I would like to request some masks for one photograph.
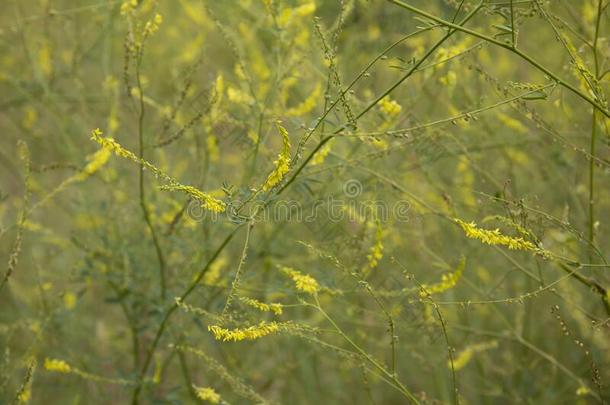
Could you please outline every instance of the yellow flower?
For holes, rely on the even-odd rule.
[[[207,148],[209,156],[209,158],[211,162],[217,162],[219,159],[219,153],[218,142],[216,136],[212,135],[209,135],[206,140]]]
[[[63,297],[64,305],[66,309],[71,310],[75,308],[76,307],[77,299],[76,295],[70,292],[66,292]]]
[[[370,248],[369,253],[367,256],[368,262],[368,270],[376,268],[380,259],[383,257],[383,247],[382,238],[383,234],[381,225],[378,221],[376,231],[376,237],[374,245]]]
[[[163,21],[163,17],[159,14],[157,13],[151,21],[147,21],[145,25],[144,31],[144,35],[149,35],[153,34],[158,31],[159,27]]]
[[[204,401],[207,401],[211,403],[216,404],[220,403],[221,398],[219,394],[212,388],[208,387],[201,387],[193,386],[193,388],[197,397],[198,398]]]
[[[36,123],[38,119],[38,114],[36,110],[30,106],[26,107],[26,108],[22,122],[23,127],[27,129],[32,129]]]
[[[457,75],[453,70],[449,70],[446,75],[442,76],[439,78],[439,82],[445,86],[450,86],[448,87],[454,86],[457,82]]]
[[[533,251],[543,253],[534,244],[519,237],[512,237],[501,234],[499,229],[489,230],[477,228],[477,226],[475,222],[467,223],[457,218],[453,220],[461,227],[468,238],[476,239],[486,244],[493,245],[502,245],[507,247],[512,250],[520,250]]]
[[[520,133],[524,134],[528,132],[527,127],[518,120],[513,118],[508,115],[501,112],[496,112],[496,116],[502,124],[508,128]]]
[[[222,75],[223,74],[218,74],[217,78],[216,78],[214,90],[215,90],[216,103],[218,104],[222,102],[222,98],[224,93],[224,79]]]
[[[48,42],[45,42],[39,50],[38,55],[38,61],[40,68],[42,72],[46,77],[50,77],[53,72],[53,68],[51,48]]]
[[[26,388],[20,393],[19,394],[17,399],[18,403],[28,403],[31,398],[31,387],[29,386]]]
[[[318,102],[322,92],[322,86],[318,83],[314,89],[310,94],[304,101],[297,105],[287,110],[286,113],[287,116],[300,116],[304,115],[309,112],[315,107]]]
[[[72,369],[69,364],[62,360],[46,358],[44,363],[44,367],[46,370],[51,371],[62,373],[69,373],[73,370]]]
[[[132,13],[138,5],[138,1],[136,0],[125,0],[121,5],[120,10],[120,14],[122,15],[126,15]]]
[[[445,274],[441,275],[441,282],[429,285],[425,284],[422,284],[420,292],[420,296],[423,298],[430,296],[430,295],[440,293],[448,290],[454,287],[462,276],[465,266],[465,258],[463,255],[455,271]]]
[[[77,177],[78,180],[83,180],[87,178],[96,172],[107,163],[111,155],[111,151],[106,148],[102,148],[87,157],[87,164],[83,170]]]
[[[118,156],[130,159],[136,162],[140,163],[140,159],[136,155],[124,148],[117,142],[112,138],[106,138],[102,137],[103,133],[98,127],[92,131],[91,139],[95,141],[103,147],[113,152]]]
[[[309,2],[301,5],[295,8],[293,12],[297,16],[302,17],[307,16],[315,12],[316,8],[316,5],[314,1]]]
[[[224,283],[218,283],[221,276],[221,270],[227,265],[227,260],[226,256],[221,256],[211,264],[209,269],[204,276],[201,282],[206,285],[220,285]],[[196,273],[193,277],[196,278]]]
[[[328,155],[331,151],[332,145],[334,139],[329,140],[331,141],[326,142],[326,144],[320,149],[319,149],[313,157],[311,161],[311,165],[318,165],[323,163]]]
[[[227,95],[229,100],[237,104],[251,104],[255,101],[250,95],[234,87],[230,86],[227,89]]]
[[[291,146],[289,136],[287,130],[282,126],[280,121],[276,121],[276,125],[279,132],[282,137],[283,143],[283,151],[278,155],[278,159],[274,162],[275,168],[269,175],[262,187],[264,191],[268,191],[276,185],[281,182],[285,174],[289,171],[290,167],[291,157],[290,158]]]
[[[201,206],[211,211],[220,213],[225,211],[225,204],[224,202],[213,197],[208,194],[201,191],[194,187],[178,184],[174,184],[170,185],[165,185],[160,187],[161,190],[174,191],[180,191],[184,192],[192,197],[201,203]]]
[[[382,112],[388,116],[393,117],[399,115],[402,109],[402,106],[388,96],[387,96],[379,101],[379,106]]]
[[[217,325],[212,325],[208,326],[208,330],[213,334],[216,340],[231,341],[254,340],[279,331],[279,325],[274,322],[268,323],[263,321],[258,325],[245,328],[238,328],[230,330],[230,329],[223,328]]]
[[[121,157],[126,158],[142,165],[153,173],[157,178],[161,178],[170,184],[161,186],[161,190],[177,191],[181,191],[186,193],[200,202],[203,207],[213,212],[224,212],[225,208],[225,203],[201,191],[194,187],[181,184],[177,181],[147,161],[140,158],[130,151],[124,148],[117,142],[114,139],[102,137],[102,131],[99,129],[93,129],[91,138],[99,144],[105,149],[109,150]]]
[[[288,26],[294,17],[305,17],[314,13],[316,9],[316,5],[314,1],[311,1],[294,8],[285,8],[281,13],[279,17],[278,22],[280,26]]]
[[[463,350],[458,353],[453,360],[453,367],[455,371],[459,370],[466,366],[470,361],[475,354],[479,352],[491,349],[496,348],[498,345],[497,341],[491,341],[482,343],[470,345]],[[451,368],[451,361],[448,362],[448,367]]]
[[[317,281],[312,277],[310,275],[304,274],[294,269],[287,267],[283,267],[282,271],[289,276],[290,276],[295,283],[297,290],[310,294],[315,294],[321,289]]]
[[[282,304],[278,303],[269,303],[269,304],[258,301],[258,300],[246,297],[240,297],[240,300],[245,304],[264,312],[272,312],[277,315],[281,315],[283,311]]]

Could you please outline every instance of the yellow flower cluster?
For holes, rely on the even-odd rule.
[[[467,347],[456,355],[453,361],[453,367],[456,371],[461,369],[466,366],[475,354],[479,352],[491,349],[496,348],[498,345],[497,341],[492,341],[471,345]],[[451,368],[451,361],[448,362],[448,367]]]
[[[248,105],[253,104],[255,100],[247,93],[241,90],[231,86],[227,87],[227,95],[229,100],[234,103],[239,104],[244,104]]]
[[[511,237],[500,233],[499,229],[489,230],[477,228],[476,223],[472,222],[468,223],[456,218],[454,220],[463,230],[466,236],[470,238],[479,240],[485,244],[494,245],[500,245],[505,246],[512,250],[516,250],[539,251],[534,244],[519,237]]]
[[[35,109],[30,106],[28,106],[25,110],[23,119],[21,124],[27,129],[32,129],[36,123],[38,119],[38,113]]]
[[[455,85],[457,82],[457,75],[453,70],[449,70],[446,75],[440,76],[439,81],[442,85],[451,87]]]
[[[169,184],[160,187],[162,190],[181,191],[186,193],[200,202],[203,207],[214,212],[224,212],[225,208],[225,203],[201,191],[194,187],[183,185],[147,161],[140,158],[133,153],[122,146],[112,138],[102,137],[103,133],[100,129],[93,129],[91,139],[101,145],[103,149],[109,150],[118,156],[125,158],[142,165],[152,172],[155,177],[161,178]]]
[[[469,39],[465,39],[465,40],[459,43],[454,46],[448,47],[449,48],[442,47],[437,50],[435,59],[437,63],[446,61],[459,55],[467,51],[470,41]],[[437,67],[437,70],[441,68],[440,63]]]
[[[274,163],[275,167],[273,171],[270,173],[262,187],[264,191],[268,191],[276,185],[281,182],[285,175],[290,170],[291,155],[290,157],[291,147],[289,136],[287,130],[282,126],[280,121],[276,121],[276,125],[279,132],[282,137],[283,143],[283,151],[278,155],[278,159]]]
[[[272,312],[277,315],[281,315],[283,311],[282,304],[278,303],[264,303],[252,298],[246,297],[240,297],[240,300],[245,304],[264,312]]]
[[[462,257],[455,271],[448,273],[442,275],[440,283],[430,284],[432,285],[424,284],[421,285],[420,296],[423,298],[428,297],[431,295],[443,292],[448,290],[454,287],[462,276],[465,266],[465,257]]]
[[[387,96],[379,101],[379,107],[382,112],[387,115],[391,117],[399,115],[402,109],[402,106],[388,96]]]
[[[279,331],[279,325],[274,322],[268,323],[262,320],[261,323],[255,326],[251,326],[247,328],[226,329],[216,325],[212,325],[208,326],[208,330],[213,334],[216,340],[231,341],[254,340]]]
[[[217,162],[219,159],[219,150],[217,137],[213,135],[209,135],[206,140],[206,143],[210,161],[213,162]]]
[[[124,148],[117,142],[112,138],[102,137],[103,133],[98,127],[92,131],[91,138],[93,140],[104,148],[109,150],[118,156],[126,158],[134,161],[140,164],[140,159],[136,155],[130,151]]]
[[[316,8],[315,1],[309,1],[297,7],[293,8],[287,8],[282,11],[279,17],[278,22],[280,26],[286,26],[292,21],[293,17],[305,17],[315,12]]]
[[[73,370],[72,369],[69,364],[62,360],[46,358],[44,364],[44,368],[49,371],[51,371],[63,373],[69,373]]]
[[[81,173],[77,175],[77,180],[83,180],[87,178],[96,172],[107,163],[111,155],[111,151],[105,148],[102,148],[87,157],[87,164]]]
[[[376,237],[374,245],[370,248],[369,253],[367,256],[368,264],[368,269],[370,270],[376,268],[379,262],[383,256],[382,229],[380,224],[378,222],[376,232]]]
[[[209,269],[202,279],[202,283],[206,285],[214,285],[218,286],[225,285],[226,281],[220,279],[221,275],[221,271],[227,264],[227,256],[221,256],[211,264]],[[193,276],[196,277],[196,275]]]
[[[79,369],[71,366],[66,362],[62,360],[46,358],[44,362],[44,368],[49,371],[63,373],[67,374],[70,373],[78,376],[84,379],[92,381],[114,384],[127,385],[131,385],[134,383],[128,380],[120,379],[109,378],[89,373]]]
[[[173,184],[171,185],[165,185],[160,187],[160,189],[168,191],[180,191],[184,192],[200,202],[203,207],[213,212],[225,212],[225,203],[201,191],[194,187],[185,185],[177,184]]]
[[[133,12],[136,8],[138,4],[138,0],[125,0],[121,5],[120,10],[120,14],[123,15],[127,15]]]
[[[213,404],[219,404],[221,399],[220,395],[212,388],[208,387],[202,387],[192,386],[198,399],[209,402]]]
[[[318,83],[314,89],[310,94],[304,101],[297,105],[287,110],[286,113],[287,116],[301,116],[306,114],[313,110],[319,101],[322,91],[322,86]]]
[[[331,151],[332,145],[334,139],[329,140],[331,141],[326,142],[326,143],[322,148],[318,150],[311,160],[311,165],[318,165],[323,163],[328,155]]]
[[[145,36],[153,34],[158,31],[159,27],[163,21],[163,17],[159,14],[157,13],[151,21],[147,21],[144,28],[144,34]]]
[[[315,294],[321,289],[317,281],[312,277],[310,275],[304,274],[294,269],[287,267],[283,267],[282,271],[289,276],[290,276],[295,283],[297,290],[310,294]]]
[[[23,391],[18,394],[17,399],[17,403],[22,403],[24,404],[29,402],[31,398],[31,388],[32,387],[28,386]]]
[[[48,78],[52,75],[53,71],[53,64],[52,49],[48,41],[45,41],[39,50],[38,55],[38,61],[40,68],[41,72]]]

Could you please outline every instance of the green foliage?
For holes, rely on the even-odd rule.
[[[0,27],[0,254],[5,267],[0,270],[0,403],[64,404],[409,403],[606,403],[610,397],[610,282],[608,214],[610,210],[610,3],[606,0],[220,0],[3,0]]]

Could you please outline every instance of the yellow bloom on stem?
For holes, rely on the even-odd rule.
[[[221,398],[219,394],[212,388],[208,387],[202,387],[192,386],[198,399],[209,402],[213,404],[217,404],[220,403]]]
[[[177,191],[181,191],[186,193],[201,203],[201,206],[213,212],[224,212],[225,208],[225,203],[198,189],[192,186],[184,185],[162,171],[152,164],[145,160],[140,158],[133,153],[122,146],[112,138],[102,137],[103,132],[99,129],[93,129],[91,139],[101,145],[103,149],[109,150],[118,156],[123,157],[141,165],[152,172],[155,177],[162,179],[169,184],[161,186],[161,190]]]
[[[299,104],[287,110],[285,114],[288,116],[302,116],[308,113],[314,109],[317,104],[322,93],[322,86],[318,83],[314,89],[306,99]]]
[[[295,283],[297,290],[310,294],[316,294],[320,289],[319,283],[312,277],[310,275],[304,274],[294,269],[287,267],[283,267],[281,270],[290,277]]]
[[[268,191],[282,181],[285,175],[290,170],[291,155],[290,157],[291,147],[289,136],[287,130],[282,126],[280,121],[276,121],[276,125],[279,132],[282,137],[283,143],[283,149],[274,163],[275,167],[273,171],[270,173],[262,187],[264,191]]]
[[[216,340],[231,341],[254,340],[279,331],[279,325],[275,322],[268,323],[263,320],[259,325],[243,328],[229,329],[223,328],[217,325],[212,325],[208,326],[208,330],[213,334]]]
[[[442,275],[440,283],[430,284],[421,284],[420,296],[423,298],[446,291],[454,287],[457,283],[461,277],[465,268],[466,261],[463,255],[455,271],[448,273]]]
[[[63,373],[69,373],[73,370],[72,369],[69,364],[62,360],[46,358],[44,364],[44,368],[49,371],[51,371]]]
[[[376,268],[379,262],[383,256],[383,231],[380,223],[378,221],[376,229],[376,235],[375,242],[372,247],[371,247],[367,256],[368,263],[368,267],[367,271]]]
[[[534,244],[519,237],[511,237],[500,233],[499,229],[489,230],[478,228],[475,222],[467,223],[457,218],[453,220],[461,227],[468,238],[476,239],[486,244],[493,245],[502,245],[507,247],[512,250],[538,251],[539,250]]]
[[[266,303],[258,301],[258,300],[247,297],[240,297],[240,300],[245,304],[264,312],[272,312],[277,315],[281,315],[283,311],[282,304],[278,303]]]
[[[388,96],[387,96],[379,101],[379,106],[382,112],[388,116],[393,117],[399,115],[402,109],[402,106]]]
[[[202,207],[214,212],[220,213],[225,211],[225,203],[199,190],[195,187],[177,184],[172,185],[165,185],[160,187],[161,190],[174,191],[180,191],[184,192],[192,197],[201,203]]]
[[[111,150],[104,148],[102,148],[87,157],[87,164],[81,173],[77,176],[78,180],[83,180],[87,178],[96,172],[107,163],[111,155]]]

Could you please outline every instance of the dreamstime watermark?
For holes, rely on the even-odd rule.
[[[338,196],[332,196],[303,203],[299,201],[282,199],[270,202],[266,201],[254,201],[244,206],[240,201],[233,201],[227,205],[225,212],[221,213],[212,212],[201,207],[200,203],[194,200],[189,203],[187,210],[189,217],[197,221],[216,221],[222,218],[227,218],[234,222],[240,222],[254,215],[257,220],[268,222],[300,222],[311,223],[321,219],[327,220],[331,222],[358,221],[369,218],[382,222],[394,221],[399,222],[408,222],[412,203],[406,200],[400,200],[390,203],[383,200],[360,198],[363,193],[363,186],[361,182],[355,179],[349,179],[342,186],[343,195]]]

